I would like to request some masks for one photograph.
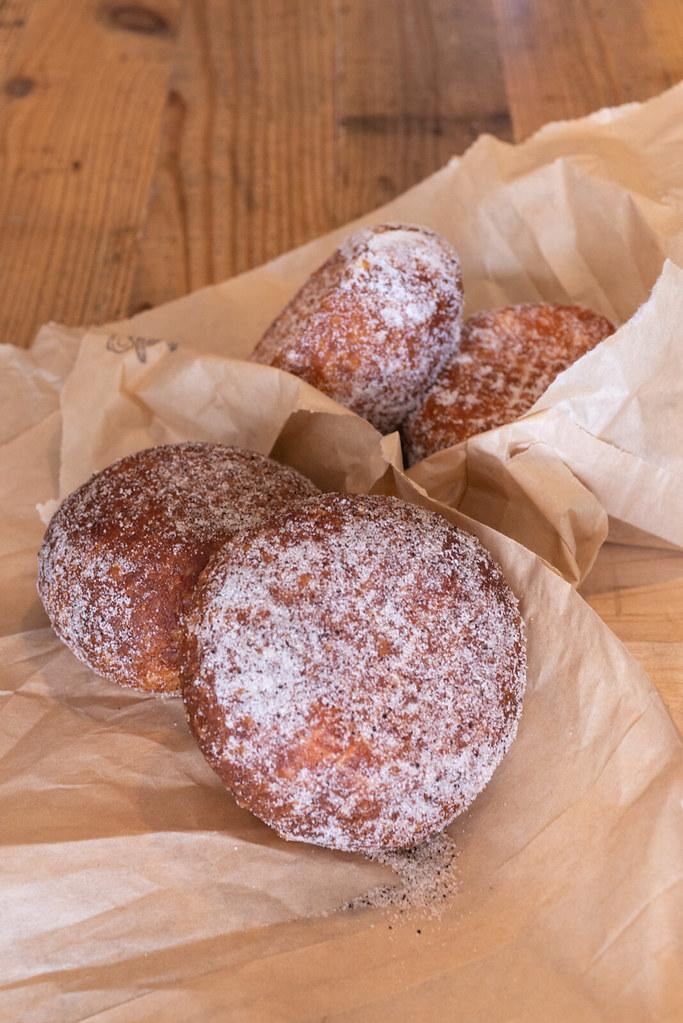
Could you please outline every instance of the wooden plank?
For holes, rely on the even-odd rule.
[[[666,78],[672,86],[683,78],[683,4],[678,0],[656,0],[645,5],[646,31],[661,58]]]
[[[0,16],[13,22],[13,43],[5,48],[0,101],[0,339],[28,344],[39,324],[52,318],[73,324],[103,321],[127,313],[133,272],[154,168],[168,74],[179,10],[178,0],[167,0],[152,7],[85,0],[41,0],[30,5],[3,6]]]
[[[683,733],[683,642],[673,642],[669,641],[660,643],[630,641],[625,638],[624,642],[630,652],[648,674],[663,700],[679,732]],[[680,629],[676,635],[683,635]]]
[[[448,0],[369,0],[312,2],[308,0],[238,0],[231,4],[189,0],[179,39],[178,59],[168,103],[160,162],[131,304],[132,312],[251,267],[383,203],[438,168],[486,129],[508,138],[510,133],[503,82],[495,46],[495,26],[489,0],[476,5]]]
[[[337,97],[338,153],[337,209],[341,223],[387,201],[445,164],[450,157],[461,152],[485,130],[506,138],[512,137],[502,73],[497,52],[493,11],[489,0],[476,3],[434,0],[418,3],[408,0],[396,0],[379,4],[369,1],[338,5]]]
[[[680,38],[683,20],[683,6],[679,0],[621,0],[604,4],[594,0],[550,0],[542,3],[520,3],[515,0],[494,0],[499,32],[498,38],[516,140],[523,139],[548,121],[578,117],[604,106],[614,106],[633,100],[644,100],[671,86],[680,76],[683,51],[668,46],[665,39],[671,31]]]
[[[509,137],[510,127],[498,46],[503,52],[517,135],[549,117],[572,116],[601,104],[619,102],[638,91],[650,93],[668,84],[672,74],[658,64],[668,0],[655,0],[650,6],[631,0],[630,18],[622,18],[614,4],[522,5],[496,0],[496,22],[490,0],[475,5],[449,0],[388,0],[379,5],[372,0],[324,0],[238,0],[228,5],[216,0],[189,0],[178,40],[174,81],[166,102],[162,149],[155,176],[152,204],[128,311],[135,311],[248,268],[378,205],[438,167],[484,129]],[[622,57],[646,40],[641,71],[635,74]],[[586,60],[587,72],[577,75],[577,63]]]
[[[25,28],[34,5],[30,0],[7,0],[0,4],[0,69],[6,69],[9,57],[14,52],[22,33]],[[6,93],[9,85],[9,93],[21,91],[22,85],[10,79],[4,78],[4,87]]]
[[[183,292],[231,276],[329,229],[336,222],[334,158],[334,27],[331,2],[304,0],[238,0],[229,4],[188,0],[180,31],[177,60],[166,109],[160,161],[131,304],[131,312],[171,298]]]
[[[676,552],[608,545],[601,552],[594,568],[582,586],[581,592],[601,618],[624,643],[652,678],[679,729],[683,732],[683,554]]]
[[[243,270],[379,204],[435,169],[484,129],[509,137],[507,87],[518,137],[549,118],[579,115],[599,105],[648,95],[670,84],[683,70],[683,9],[677,0],[630,0],[617,4],[583,0],[533,5],[494,0],[472,4],[463,0],[232,0],[187,0],[184,27],[175,39],[180,0],[156,0],[154,7],[92,0],[5,0],[0,11],[0,60],[3,68],[0,125],[4,148],[0,190],[0,335],[28,340],[37,322],[51,316],[74,322],[115,317]],[[177,66],[172,90],[166,95],[165,80],[172,60]],[[161,124],[164,139],[155,173],[152,169]],[[153,202],[148,228],[141,238],[149,196]]]

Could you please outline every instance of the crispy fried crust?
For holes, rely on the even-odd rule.
[[[511,306],[475,314],[465,322],[460,350],[441,372],[423,400],[402,425],[401,431],[408,463],[412,464],[437,451],[514,420],[528,411],[556,377],[597,344],[614,332],[614,325],[603,316],[581,307],[540,304]]]
[[[525,681],[525,632],[516,602],[499,568],[478,541],[435,514],[392,498],[329,494],[291,508],[280,521],[243,534],[216,554],[202,575],[187,622],[187,648],[183,673],[183,694],[190,726],[204,755],[239,801],[285,838],[369,853],[411,846],[445,827],[485,786],[515,736]]]
[[[417,403],[446,360],[457,350],[462,322],[463,292],[458,257],[447,241],[424,227],[381,225],[353,234],[308,280],[266,332],[251,358],[293,373],[370,421],[383,434],[394,430]]]
[[[97,474],[64,501],[48,527],[39,556],[38,591],[54,629],[73,653],[99,674],[122,685],[148,691],[174,693],[179,689],[178,661],[183,613],[197,578],[211,554],[237,530],[316,492],[316,488],[301,475],[260,455],[220,445],[191,443],[152,448],[125,458]]]

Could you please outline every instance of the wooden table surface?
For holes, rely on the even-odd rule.
[[[484,131],[519,141],[547,121],[579,116],[599,107],[648,98],[683,78],[683,2],[679,0],[209,0],[0,0],[0,339],[27,345],[39,325],[50,318],[73,325],[117,319],[245,270],[381,204],[435,170]],[[607,546],[583,589],[589,601],[650,672],[678,724],[683,728],[683,554]]]

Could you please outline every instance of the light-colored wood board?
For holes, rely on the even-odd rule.
[[[187,0],[164,122],[164,132],[151,207],[137,266],[131,311],[152,306],[186,291],[232,276],[328,229],[334,218],[334,26],[331,2],[311,3],[306,0],[255,0],[230,4]]]
[[[1,86],[7,94],[15,94],[25,88],[25,83],[6,74],[5,70],[8,66],[9,57],[14,51],[26,27],[31,13],[35,7],[35,3],[30,0],[5,0],[0,5],[0,68],[3,72],[3,79],[0,79]]]
[[[679,731],[683,734],[683,642],[647,643],[624,640],[626,647],[651,678]]]
[[[343,223],[390,199],[445,164],[449,158],[464,151],[482,131],[511,139],[511,128],[490,0],[475,4],[445,0],[428,0],[422,3],[400,0],[380,4],[369,2],[337,4],[336,25],[337,218]]]
[[[384,203],[441,166],[484,130],[510,137],[504,86],[496,49],[495,26],[489,0],[476,6],[444,0],[402,0],[310,3],[306,0],[255,0],[228,5],[189,0],[179,35],[177,62],[168,101],[155,188],[138,264],[130,312],[176,297],[180,293],[248,269]]]
[[[683,732],[683,553],[609,544],[603,548],[591,573],[581,587],[581,592],[602,619],[623,642],[652,678],[679,729]]]
[[[649,38],[654,42],[662,61],[665,74],[672,86],[683,78],[683,4],[678,0],[656,0],[645,5],[646,30]]]
[[[579,0],[521,5],[508,0],[385,0],[231,0],[157,0],[153,5],[108,3],[91,0],[5,0],[0,30],[2,81],[13,83],[0,102],[0,131],[7,147],[0,184],[6,203],[0,236],[0,334],[26,342],[41,319],[100,320],[135,311],[248,268],[380,204],[440,166],[484,129],[509,138],[511,107],[517,138],[549,119],[577,115],[604,104],[652,94],[680,77],[683,8],[677,0]],[[169,67],[175,68],[172,88],[165,89]],[[88,163],[76,152],[89,149]]]
[[[158,139],[179,10],[178,0],[156,2],[154,9],[84,0],[42,0],[33,4],[24,24],[14,31],[17,38],[5,57],[2,77],[6,87],[0,91],[0,339],[26,344],[40,324],[52,318],[71,324],[98,322],[125,314],[156,161]]]
[[[546,0],[536,3],[520,3],[516,0],[493,0],[498,21],[500,49],[515,138],[521,140],[549,121],[580,117],[600,107],[617,105],[633,100],[644,100],[673,85],[680,76],[682,53],[669,43],[671,34],[681,36],[683,20],[683,4],[678,0]]]

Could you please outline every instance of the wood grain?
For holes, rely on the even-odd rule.
[[[473,4],[436,0],[422,3],[406,2],[375,3],[369,2],[339,4],[337,11],[337,80],[335,120],[337,128],[336,189],[335,218],[340,224],[392,198],[443,165],[453,154],[461,152],[483,131],[491,131],[505,138],[512,138],[505,91],[497,50],[493,10],[489,0]]]
[[[48,317],[71,323],[104,321],[126,315],[253,266],[377,206],[429,174],[483,131],[518,140],[550,119],[578,116],[600,106],[648,97],[683,75],[683,5],[677,0],[551,0],[539,5],[506,0],[159,0],[3,0],[0,13],[0,337],[25,344]]]
[[[180,29],[179,47],[167,102],[156,185],[131,298],[132,311],[154,305],[177,294],[226,277],[261,262],[279,250],[328,230],[334,188],[333,153],[334,124],[329,114],[333,104],[334,28],[332,4],[295,0],[273,0],[226,4],[187,0]]]
[[[99,322],[126,312],[157,152],[159,133],[179,9],[173,0],[158,4],[152,12],[87,0],[43,0],[1,9],[4,63],[0,107],[0,338],[26,343],[40,323],[52,318],[69,323]]]
[[[486,130],[511,137],[504,85],[497,55],[493,11],[487,0],[473,7],[448,0],[404,0],[312,3],[308,0],[255,0],[249,3],[219,4],[188,0],[180,32],[178,57],[168,100],[156,186],[131,298],[131,312],[160,303],[184,291],[239,273],[385,202],[439,167]]]
[[[683,46],[672,45],[672,38],[680,41],[683,30],[683,6],[679,0],[619,0],[613,3],[594,0],[550,0],[540,3],[520,3],[516,0],[494,0],[505,79],[515,139],[519,141],[549,121],[580,117],[600,107],[613,106],[633,100],[644,100],[675,84],[683,74]]]
[[[662,696],[678,728],[683,732],[683,553],[609,544],[603,548],[594,568],[582,586],[581,592],[593,608],[623,642],[649,675]]]
[[[17,46],[25,28],[33,5],[30,0],[5,0],[4,4],[0,4],[0,68],[5,69],[9,66],[9,58]],[[5,91],[16,92],[16,85],[10,78],[5,80],[4,85]]]

